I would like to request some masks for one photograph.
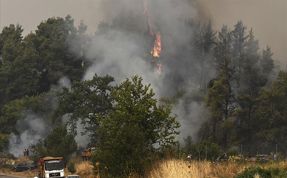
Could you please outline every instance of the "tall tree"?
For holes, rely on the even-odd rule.
[[[158,149],[162,149],[175,143],[175,138],[179,124],[171,114],[171,108],[167,106],[158,104],[150,85],[143,85],[141,78],[136,76],[131,79],[128,79],[112,90],[111,95],[113,99],[113,108],[109,114],[101,118],[98,131],[100,136],[100,142],[97,148],[95,159],[107,166],[110,171],[111,175],[115,176],[126,175],[133,171],[143,173],[143,169],[147,162],[148,161],[153,159],[153,153]]]
[[[257,98],[260,90],[265,84],[260,71],[259,64],[259,59],[258,48],[259,50],[258,42],[255,38],[252,30],[250,30],[246,44],[244,57],[242,61],[242,67],[241,71],[242,71],[240,79],[240,83],[237,99],[239,106],[238,113],[238,120],[239,126],[238,135],[241,139],[242,143],[250,142],[250,136],[253,132],[252,125],[254,112],[256,107],[257,102]],[[239,134],[242,133],[243,137]]]
[[[228,139],[227,137],[228,133],[222,127],[227,120],[231,115],[233,111],[234,107],[234,97],[232,89],[232,83],[234,79],[234,68],[232,64],[232,33],[228,30],[226,26],[223,26],[221,30],[218,34],[218,37],[214,51],[215,60],[215,64],[217,71],[217,77],[210,82],[208,89],[207,98],[206,102],[209,109],[211,113],[210,118],[211,128],[211,134],[210,138],[219,143],[226,146]]]
[[[199,24],[196,31],[194,42],[196,50],[198,54],[199,55],[197,55],[200,60],[201,71],[200,88],[204,90],[206,90],[208,81],[207,81],[210,76],[207,75],[211,75],[209,73],[210,69],[208,68],[211,62],[212,54],[216,39],[216,32],[212,29],[212,25],[210,20],[208,24],[202,24],[204,25]]]
[[[95,76],[91,81],[84,81],[74,84],[70,90],[66,89],[60,96],[60,107],[58,113],[59,116],[68,114],[72,122],[80,119],[90,126],[86,128],[94,139],[92,139],[93,144],[97,145],[95,160],[108,167],[111,175],[121,176],[132,171],[143,173],[143,168],[148,160],[152,159],[152,154],[158,150],[173,145],[179,124],[171,114],[171,107],[159,104],[153,95],[155,95],[149,85],[142,85],[142,79],[138,77],[134,77],[125,81],[116,87],[112,85],[113,78],[108,76],[104,77]]]
[[[64,89],[62,93],[59,95],[59,99],[60,103],[57,113],[58,116],[61,116],[65,114],[68,114],[70,118],[70,124],[75,127],[71,129],[75,131],[76,122],[80,121],[87,126],[86,129],[89,134],[91,134],[91,138],[94,143],[98,141],[98,135],[96,131],[98,127],[99,123],[99,118],[103,117],[109,113],[112,108],[112,100],[110,94],[112,87],[113,78],[109,76],[102,77],[95,75],[92,80],[77,82],[72,85],[71,89]]]
[[[224,26],[221,31],[218,35],[218,40],[215,49],[215,57],[217,69],[218,77],[217,77],[221,84],[223,88],[226,88],[221,92],[224,96],[222,104],[223,104],[223,114],[224,120],[228,118],[230,113],[233,108],[232,106],[234,97],[233,94],[232,87],[232,83],[234,79],[234,67],[232,63],[232,56],[231,52],[232,48],[231,47],[232,37],[226,26]]]
[[[256,116],[256,120],[254,122],[253,128],[256,133],[253,137],[253,142],[254,150],[264,147],[270,151],[274,151],[274,145],[276,144],[280,145],[281,148],[285,148],[287,146],[286,137],[286,133],[287,127],[286,129],[287,122],[286,118],[287,110],[287,72],[280,71],[276,81],[273,83],[269,89],[264,89],[260,94],[258,99],[260,103],[255,112]],[[285,149],[280,149],[283,151],[286,153]]]
[[[271,73],[274,67],[273,54],[270,47],[268,46],[267,45],[266,49],[263,50],[261,62],[262,72],[265,76],[266,77],[268,77],[270,73]]]
[[[0,55],[2,58],[2,63],[11,62],[16,58],[19,53],[19,46],[20,46],[23,39],[23,38],[22,34],[23,30],[21,26],[17,25],[16,26],[11,24],[9,27],[4,27],[0,35]]]
[[[240,80],[241,74],[243,73],[242,70],[243,66],[242,66],[244,61],[243,61],[245,57],[245,50],[246,44],[248,37],[248,35],[246,35],[246,27],[244,26],[242,21],[239,21],[234,27],[234,29],[231,34],[232,34],[232,50],[233,62],[235,67],[236,77],[239,82]]]
[[[85,68],[82,67],[82,60],[81,56],[76,55],[71,49],[72,44],[70,44],[77,35],[77,30],[74,26],[74,21],[69,15],[65,18],[50,18],[46,21],[42,22],[38,27],[35,34],[35,38],[31,39],[40,55],[43,61],[43,69],[41,70],[45,72],[45,75],[43,77],[41,85],[46,87],[47,91],[52,84],[56,84],[61,77],[65,76],[69,77],[73,81],[81,79]]]
[[[6,91],[10,80],[10,72],[13,71],[13,65],[12,65],[16,58],[21,54],[22,50],[22,41],[23,39],[22,34],[23,30],[21,26],[10,25],[9,27],[4,27],[0,35],[0,99],[1,97],[0,104],[0,109],[8,99],[9,97],[8,98]]]

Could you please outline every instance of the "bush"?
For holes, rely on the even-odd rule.
[[[260,176],[260,178],[283,178],[287,177],[287,170],[285,169],[273,168],[265,169],[258,167],[251,167],[244,170],[244,171],[236,176],[236,178],[254,178],[254,177],[256,174]]]
[[[171,107],[163,104],[159,105],[154,96],[155,95],[149,85],[145,86],[142,83],[142,79],[138,77],[134,77],[130,80],[127,80],[111,91],[113,109],[109,113],[104,115],[99,120],[97,131],[99,137],[97,147],[93,156],[93,163],[99,162],[102,169],[107,170],[111,178],[112,177],[127,177],[132,173],[143,175],[146,167],[149,167],[155,158],[155,153],[171,147],[175,144],[175,137],[178,133],[177,129],[179,124],[171,112]]]
[[[35,157],[50,156],[59,156],[63,157],[67,160],[70,155],[76,151],[77,147],[77,145],[75,141],[74,136],[67,132],[66,127],[64,126],[60,126],[55,128],[54,129],[44,140],[40,140],[38,144],[33,146],[33,151],[35,155]]]
[[[8,135],[5,135],[0,133],[0,152],[5,150],[8,146],[9,142],[8,139]]]
[[[75,163],[73,162],[69,162],[67,166],[68,171],[72,173],[73,175],[76,171],[75,166]]]

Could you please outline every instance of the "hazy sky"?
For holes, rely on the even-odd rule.
[[[212,18],[215,23],[217,29],[221,28],[222,24],[227,24],[231,27],[235,24],[237,20],[242,20],[246,26],[250,28],[252,27],[255,33],[255,35],[259,40],[261,47],[268,45],[270,46],[275,54],[275,57],[281,61],[285,64],[287,64],[287,0],[199,0],[204,3],[207,12]]]
[[[261,46],[271,45],[276,58],[285,63],[287,63],[287,0],[198,0],[203,3],[207,13],[211,16],[215,26],[218,30],[224,23],[232,27],[240,18],[249,27],[253,27],[256,36],[260,41]],[[27,33],[35,29],[38,24],[43,20],[55,16],[65,16],[70,13],[77,23],[82,19],[89,27],[89,32],[95,31],[97,25],[101,20],[104,13],[103,12],[99,5],[102,0],[0,0],[1,4],[0,13],[0,27],[13,23],[17,23],[21,24]],[[115,0],[116,2],[120,0]]]

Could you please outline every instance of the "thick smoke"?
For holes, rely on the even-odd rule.
[[[58,107],[58,100],[56,94],[59,91],[64,87],[69,88],[71,87],[70,79],[64,76],[59,80],[57,85],[52,86],[50,91],[44,95],[41,99],[44,109],[43,113],[37,113],[30,108],[22,112],[22,118],[19,119],[16,124],[16,133],[12,133],[9,138],[9,142],[8,151],[15,156],[22,156],[24,149],[30,149],[30,147],[36,144],[41,140],[45,139],[48,134],[50,133],[53,128],[53,125],[49,119],[49,115],[50,117]]]
[[[103,22],[99,27],[95,35],[90,37],[91,44],[85,49],[87,58],[92,62],[92,66],[88,68],[84,80],[91,79],[95,73],[102,75],[112,75],[118,83],[134,75],[138,75],[142,77],[146,83],[151,83],[152,87],[159,98],[176,98],[174,111],[182,125],[181,130],[181,138],[191,134],[194,137],[205,117],[201,114],[207,112],[202,101],[197,101],[191,98],[193,91],[198,92],[200,87],[202,68],[201,63],[192,52],[192,38],[194,34],[194,30],[190,22],[198,17],[199,10],[190,0],[147,0],[147,8],[148,16],[144,12],[144,4],[143,0],[125,0],[117,2],[116,7],[113,0],[104,0],[101,5],[105,13]],[[154,37],[149,32],[149,22],[151,30],[155,33],[160,32],[162,37],[162,56],[158,59],[153,59],[150,53],[151,48],[153,47]],[[163,71],[160,75],[155,71],[155,67],[152,63],[153,60],[157,61],[163,65]],[[180,95],[180,97],[175,96]]]
[[[239,20],[242,20],[246,26],[253,28],[260,42],[261,48],[270,45],[274,53],[275,59],[283,63],[285,69],[287,62],[287,51],[285,50],[287,46],[287,23],[286,19],[287,15],[287,0],[197,0],[200,4],[200,11],[193,10],[188,13],[196,13],[212,19],[217,30],[218,30],[225,24],[231,27]],[[125,1],[123,0],[71,0],[31,0],[27,1],[19,0],[1,0],[1,21],[0,28],[7,25],[20,23],[24,29],[24,33],[28,34],[31,30],[35,30],[38,24],[45,19],[55,16],[60,16],[62,17],[68,14],[75,18],[76,22],[80,22],[80,20],[84,20],[89,27],[89,33],[93,33],[97,27],[98,23],[103,19],[110,20],[118,14],[118,3]],[[188,9],[188,6],[173,6],[179,10],[172,12],[181,13],[182,9]],[[161,11],[161,6],[165,6],[165,3],[170,1],[162,0],[160,6],[157,10]],[[105,8],[99,4],[104,4],[109,4],[109,6]],[[178,0],[180,3],[184,5],[184,1]],[[125,6],[129,6],[129,2],[127,0]],[[134,2],[142,3],[138,0],[134,0]],[[31,7],[36,7],[31,11]],[[188,0],[192,2],[196,0]],[[107,18],[109,15],[111,18]]]
[[[26,115],[25,119],[17,121],[16,128],[18,133],[21,133],[17,135],[13,133],[10,135],[9,142],[9,152],[15,156],[19,156],[23,154],[24,149],[28,149],[31,146],[37,144],[39,140],[43,138],[49,133],[50,129],[46,123],[45,124],[44,119],[30,112],[27,112],[23,115]]]

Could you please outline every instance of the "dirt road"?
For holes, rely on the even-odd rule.
[[[24,177],[17,177],[9,176],[1,174],[0,173],[0,178],[26,178]]]

